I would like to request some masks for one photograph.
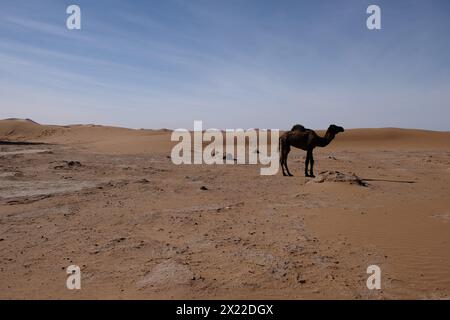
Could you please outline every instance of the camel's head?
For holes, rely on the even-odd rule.
[[[344,128],[343,127],[332,124],[331,124],[328,129],[328,131],[329,131],[335,134],[342,132],[344,132]]]

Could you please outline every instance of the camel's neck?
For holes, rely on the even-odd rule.
[[[319,137],[319,139],[317,145],[320,147],[324,147],[328,145],[335,137],[335,134],[329,130],[328,129],[324,137]]]

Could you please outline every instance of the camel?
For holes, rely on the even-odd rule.
[[[284,176],[293,176],[289,171],[287,164],[287,159],[291,146],[307,151],[305,163],[305,177],[315,177],[313,170],[314,162],[313,153],[313,149],[317,147],[325,147],[333,140],[337,133],[344,132],[344,128],[331,124],[327,130],[325,136],[323,137],[318,136],[313,130],[305,128],[304,126],[298,124],[293,126],[291,130],[283,134],[279,139],[280,159],[280,163],[282,170]],[[310,169],[308,173],[308,166],[310,166]]]

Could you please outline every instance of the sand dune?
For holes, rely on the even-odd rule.
[[[0,141],[32,141],[46,144],[0,144],[0,298],[139,298],[190,298],[330,298],[383,299],[387,298],[450,299],[450,159],[450,133],[387,128],[381,129],[348,129],[327,147],[315,150],[317,179],[303,177],[304,151],[293,150],[289,156],[289,166],[295,177],[260,176],[258,165],[174,165],[168,157],[172,144],[168,130],[137,130],[94,125],[51,126],[38,124],[30,120],[11,119],[0,121]],[[82,272],[82,291],[70,291],[65,288],[67,265],[78,264]],[[382,290],[371,291],[366,287],[367,267],[373,264],[380,266],[382,273]]]
[[[29,119],[7,119],[5,120],[0,120],[0,139],[5,140],[19,140],[17,141],[30,140],[43,139],[46,137],[57,134],[62,134],[64,128],[57,126],[41,125]]]
[[[332,147],[369,148],[404,149],[448,149],[450,146],[450,132],[445,132],[411,129],[387,128],[372,128],[370,129],[349,129],[338,139],[336,139],[336,144],[333,144]]]
[[[138,130],[116,127],[96,125],[70,125],[64,126],[46,125],[42,125],[30,120],[25,120],[16,119],[12,120],[0,120],[0,140],[13,141],[29,141],[62,144],[76,145],[82,148],[98,152],[127,153],[166,152],[171,149],[170,132],[166,130]]]
[[[97,152],[128,153],[169,152],[173,145],[170,141],[170,130],[138,130],[116,127],[96,125],[70,125],[66,126],[42,125],[31,120],[14,119],[0,120],[0,140],[13,141],[35,141],[64,144],[76,144]],[[355,149],[360,148],[366,149],[379,148],[387,150],[406,149],[426,149],[430,150],[450,148],[450,132],[444,132],[410,129],[386,128],[376,129],[347,129],[345,133],[338,136],[328,148],[332,149],[347,148]],[[324,135],[324,130],[317,130],[319,134]]]

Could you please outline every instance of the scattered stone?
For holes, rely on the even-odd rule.
[[[61,165],[54,166],[54,169],[64,169],[80,167],[82,166],[81,162],[77,161],[69,160],[71,161],[63,161],[64,163],[65,164]]]
[[[205,186],[203,186],[199,189],[204,190],[210,190]]]
[[[362,186],[368,186],[368,183],[363,180],[353,173],[345,174],[347,173],[342,173],[338,171],[323,171],[314,179],[308,182],[308,184],[311,183],[335,182],[343,182],[351,184],[354,184]]]
[[[72,167],[77,166],[77,167],[81,166],[81,163],[78,161],[71,161],[73,160],[69,161],[66,162],[69,167]]]

